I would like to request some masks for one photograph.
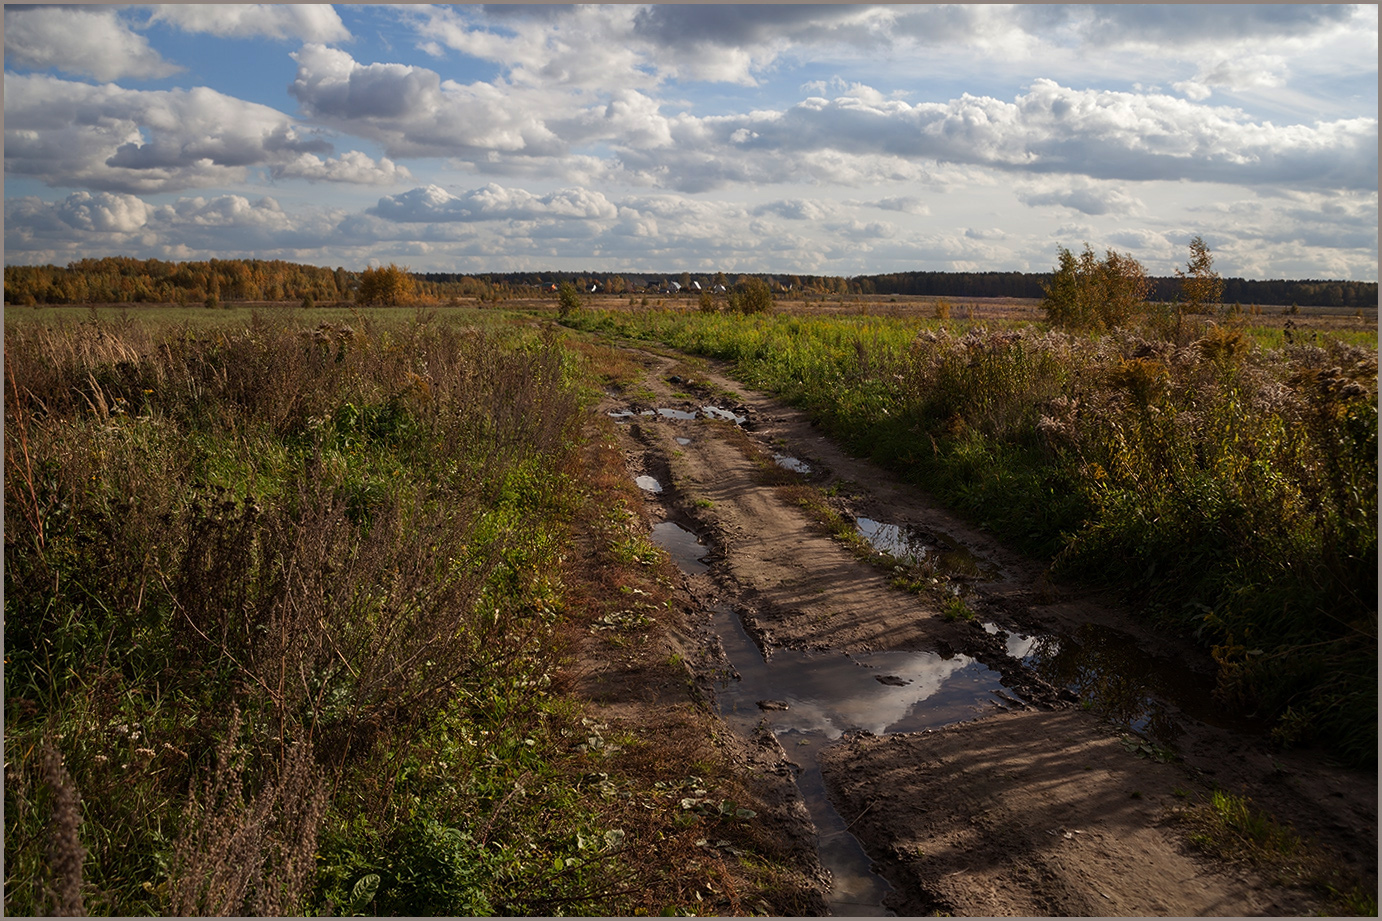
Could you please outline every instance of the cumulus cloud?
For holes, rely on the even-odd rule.
[[[553,155],[565,152],[565,145],[544,125],[536,113],[528,111],[497,86],[481,83],[466,86],[441,78],[435,71],[411,65],[380,63],[366,65],[356,62],[348,53],[311,43],[292,55],[299,67],[290,91],[308,116],[384,142],[391,156],[465,156],[468,151]]]
[[[408,169],[385,157],[376,161],[359,151],[350,151],[337,158],[323,159],[311,153],[301,153],[291,161],[270,165],[269,174],[276,179],[298,178],[313,181],[341,182],[363,185],[388,185],[412,179],[412,174]]]
[[[1280,87],[1286,83],[1288,72],[1287,64],[1281,56],[1257,54],[1221,57],[1201,66],[1192,79],[1173,84],[1174,89],[1197,101],[1207,98],[1216,88],[1237,91]]]
[[[1073,186],[1040,190],[1018,191],[1017,197],[1022,203],[1033,207],[1051,205],[1061,206],[1089,215],[1131,215],[1141,213],[1145,207],[1141,200],[1131,196],[1121,187],[1109,184],[1095,184],[1087,182],[1076,182]]]
[[[828,216],[827,207],[822,203],[805,199],[775,201],[757,206],[750,213],[756,216],[767,214],[773,214],[791,220],[820,221]]]
[[[921,199],[911,196],[900,196],[887,198],[868,203],[879,209],[918,215],[925,215],[930,213],[930,209]]]
[[[409,172],[386,158],[377,162],[356,150],[326,161],[319,156],[333,150],[330,142],[300,129],[289,117],[272,108],[230,97],[205,87],[164,91],[127,90],[114,85],[95,86],[43,76],[5,75],[5,165],[8,174],[30,176],[53,186],[81,186],[98,190],[133,193],[167,192],[242,181],[251,167],[264,167],[275,177],[382,185],[411,178]]]
[[[857,155],[888,155],[912,161],[931,159],[1034,173],[1060,173],[1131,181],[1171,178],[1250,185],[1283,182],[1330,188],[1376,189],[1377,123],[1375,117],[1283,126],[1250,120],[1240,109],[1208,107],[1166,95],[1071,89],[1041,78],[1012,103],[967,94],[948,102],[911,105],[899,100],[871,104],[851,96],[833,100],[811,97],[784,111],[709,117],[673,135],[702,141],[702,150],[726,153],[735,146],[766,152],[828,150]],[[734,145],[732,136],[743,129],[752,133],[751,142]]]
[[[182,198],[170,204],[152,205],[129,193],[79,192],[50,203],[28,196],[5,200],[5,244],[8,257],[27,262],[61,262],[92,255],[113,254],[191,259],[252,254],[265,258],[292,258],[290,254],[324,249],[340,242],[335,230],[342,220],[342,213],[328,209],[289,214],[272,198],[251,199],[240,195]]]
[[[644,55],[630,38],[632,21],[639,9],[633,5],[568,5],[457,7],[426,6],[414,11],[413,22],[422,40],[419,44],[437,51],[446,47],[478,59],[495,62],[504,69],[508,84],[525,87],[560,87],[577,90],[621,85],[634,88],[655,84]]]
[[[244,38],[258,37],[309,42],[333,42],[347,40],[352,36],[330,4],[214,4],[165,4],[152,7],[151,21],[165,22],[187,32],[207,33],[223,37]]]
[[[565,189],[539,196],[521,189],[512,189],[491,183],[481,188],[470,190],[456,196],[435,185],[413,189],[398,195],[383,198],[367,213],[396,222],[413,223],[553,219],[612,220],[617,216],[617,210],[602,193],[581,189]]]
[[[165,59],[151,47],[145,37],[132,31],[115,8],[100,6],[46,6],[16,7],[6,6],[4,13],[5,69],[18,68],[43,70],[51,67],[69,74],[89,76],[106,82],[125,78],[148,79],[168,77],[182,69]]]

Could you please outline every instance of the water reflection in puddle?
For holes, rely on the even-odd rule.
[[[713,406],[703,406],[700,411],[708,417],[720,419],[733,422],[737,425],[741,425],[747,420],[747,416],[739,415],[729,411]]]
[[[875,549],[888,554],[903,562],[932,564],[938,569],[951,574],[986,580],[997,579],[1000,574],[998,569],[943,535],[931,536],[911,527],[885,523],[860,516],[857,520],[857,530]]]
[[[678,437],[674,440],[680,445],[685,446],[691,444],[691,439],[683,437]]]
[[[697,419],[695,411],[689,411],[667,408],[659,408],[656,412],[664,417],[686,421]]]
[[[717,707],[725,721],[747,736],[765,721],[793,762],[802,768],[796,783],[818,832],[818,856],[834,881],[826,900],[834,914],[850,916],[884,915],[883,900],[892,887],[872,870],[872,861],[829,800],[818,759],[819,750],[851,729],[862,729],[878,735],[931,729],[978,716],[1006,703],[998,696],[1001,676],[966,655],[945,657],[929,652],[886,651],[853,656],[776,648],[768,661],[745,630],[739,617],[727,604],[712,607],[714,628],[724,647],[731,672],[717,681]],[[704,573],[709,567],[702,559],[709,551],[692,532],[666,520],[653,526],[650,538],[669,552],[675,562],[689,574]]]
[[[746,734],[765,719],[792,760],[803,768],[796,781],[820,836],[819,857],[835,881],[827,900],[836,915],[883,915],[882,900],[892,887],[872,871],[870,859],[829,801],[816,757],[821,748],[851,729],[863,729],[875,734],[920,731],[979,716],[1004,702],[995,694],[1001,687],[999,675],[967,656],[957,655],[947,659],[933,653],[888,651],[856,656],[777,649],[766,662],[735,613],[724,605],[712,608],[715,628],[738,679],[726,674],[718,684],[717,705],[724,719]]]
[[[650,540],[667,550],[674,562],[689,574],[699,574],[708,571],[709,566],[701,560],[710,551],[694,534],[674,523],[665,521],[654,525],[651,530]]]
[[[1214,678],[1192,671],[1181,662],[1144,652],[1134,637],[1119,630],[1087,623],[1059,636],[1047,634],[1027,635],[1008,631],[1005,641],[1009,656],[1019,659],[1053,685],[1069,688],[1116,723],[1168,745],[1181,734],[1170,705],[1201,722],[1221,728],[1244,729],[1247,721],[1227,714],[1213,699]],[[991,633],[1001,632],[996,625],[985,623],[984,628]]]
[[[652,493],[662,493],[663,487],[656,478],[646,475],[640,475],[635,478],[635,483],[639,488]]]
[[[805,475],[811,474],[811,467],[804,462],[796,458],[778,453],[774,453],[773,458],[777,464],[785,469]]]

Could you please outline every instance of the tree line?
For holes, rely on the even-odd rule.
[[[752,278],[764,282],[773,293],[791,296],[892,295],[1043,298],[1056,273],[919,271],[848,277],[839,276],[757,273],[615,273],[605,272],[419,273],[395,266],[360,271],[303,265],[279,260],[225,259],[183,263],[125,257],[80,260],[65,266],[5,266],[5,303],[16,306],[97,303],[166,303],[217,306],[223,301],[265,301],[385,303],[402,294],[426,300],[471,299],[495,301],[553,293],[565,282],[583,293],[634,295],[679,289],[687,296],[694,296],[693,282],[703,290],[722,285],[727,290]],[[1377,282],[1326,280],[1259,280],[1224,278],[1221,293],[1222,303],[1265,304],[1357,308],[1378,306]],[[1147,276],[1147,299],[1170,303],[1178,298],[1183,281],[1177,276]],[[383,281],[383,299],[372,298],[371,281]],[[373,280],[369,273],[390,273]],[[407,274],[411,286],[396,273]]]
[[[866,294],[921,295],[956,297],[992,297],[1043,298],[1054,273],[988,272],[936,272],[928,271],[854,277],[850,283]],[[1378,303],[1378,283],[1360,281],[1223,278],[1222,303],[1345,307],[1349,308],[1376,307]],[[1180,293],[1182,282],[1179,276],[1148,276],[1147,299],[1171,303]]]

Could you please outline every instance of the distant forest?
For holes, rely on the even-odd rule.
[[[224,301],[294,301],[308,304],[356,300],[363,273],[339,267],[332,269],[272,260],[237,259],[179,263],[114,257],[82,260],[65,266],[5,266],[4,303],[17,306],[98,303],[166,303],[217,306]],[[829,295],[925,295],[955,298],[1042,298],[1052,273],[990,272],[909,272],[849,277],[787,274],[586,272],[412,273],[416,295],[424,300],[472,299],[498,301],[551,291],[562,282],[573,282],[581,291],[635,296],[730,286],[750,276],[764,279],[778,294]],[[1256,280],[1225,277],[1222,303],[1360,308],[1378,306],[1378,283],[1330,280]],[[1179,278],[1154,276],[1152,300],[1174,301],[1180,292]]]

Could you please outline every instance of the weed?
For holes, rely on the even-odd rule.
[[[1375,912],[1375,888],[1369,888],[1351,875],[1346,863],[1332,858],[1318,843],[1303,838],[1288,826],[1284,826],[1256,808],[1249,799],[1217,788],[1206,800],[1176,813],[1177,821],[1185,828],[1188,840],[1197,847],[1223,859],[1243,861],[1255,867],[1275,884],[1308,888],[1324,896],[1330,907],[1329,914],[1356,916]]]
[[[429,913],[596,911],[613,853],[554,875],[551,854],[594,828],[588,807],[550,766],[564,751],[542,728],[547,711],[564,521],[575,498],[567,469],[582,408],[569,354],[550,336],[443,326],[425,316],[392,325],[364,316],[336,325],[322,307],[311,330],[255,313],[245,326],[157,327],[123,319],[6,329],[6,502],[15,512],[5,533],[6,699],[6,912],[83,911],[106,914],[268,913],[425,909]],[[544,777],[540,793],[509,796],[522,773]]]
[[[952,595],[942,603],[941,615],[944,620],[952,622],[973,620],[975,616],[963,599],[958,596]]]

